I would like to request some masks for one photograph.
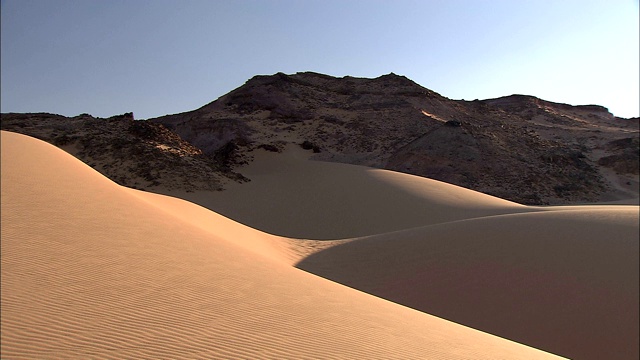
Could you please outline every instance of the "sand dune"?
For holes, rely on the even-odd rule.
[[[241,170],[253,180],[220,193],[178,194],[263,231],[305,238],[324,238],[357,237],[347,240],[328,243],[298,253],[298,267],[368,293],[510,339],[573,358],[590,359],[612,358],[633,359],[638,358],[638,254],[639,218],[638,207],[605,205],[528,207],[436,181],[400,173],[342,164],[308,161],[310,153],[293,147],[281,154],[258,152],[258,160]]]
[[[122,188],[55,147],[25,136],[2,132],[2,196],[2,238],[1,349],[3,358],[59,359],[64,358],[296,358],[400,358],[535,359],[553,357],[546,353],[410,309],[323,279],[291,267],[285,245],[276,237],[252,230],[198,207],[173,199]]]
[[[220,192],[198,192],[190,193],[170,192],[169,194],[194,202],[235,220],[266,232],[289,237],[311,239],[338,239],[370,235],[468,218],[533,210],[525,206],[442,182],[411,175],[353,165],[307,160],[312,153],[291,145],[284,153],[272,153],[260,150],[255,151],[256,161],[239,170],[253,181],[242,184],[228,184],[227,190]]]
[[[349,286],[440,317],[558,354],[577,359],[634,359],[638,357],[639,322],[638,269],[638,207],[627,206],[595,209],[563,210],[505,215],[459,221],[362,238],[319,252],[303,260],[297,267]]]

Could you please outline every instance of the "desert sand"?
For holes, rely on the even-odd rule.
[[[553,358],[552,353],[579,358],[638,358],[638,206],[592,206],[532,208],[427,179],[359,167],[308,161],[304,152],[292,149],[283,154],[259,153],[264,159],[247,167],[253,181],[219,193],[189,193],[193,200],[211,208],[216,202],[224,211],[217,212],[181,199],[121,187],[60,149],[33,138],[3,131],[1,140],[2,236],[1,350],[3,358],[57,359],[62,358],[274,358],[523,359]]]
[[[256,150],[253,155],[255,160],[247,166],[238,169],[252,181],[243,184],[227,183],[225,191],[219,192],[196,191],[191,193],[172,191],[166,193],[201,205],[227,217],[263,231],[289,237],[311,239],[341,239],[390,232],[414,227],[484,216],[530,211],[528,207],[464,188],[425,178],[396,172],[346,164],[308,160],[312,153],[292,144],[282,153],[278,153]]]
[[[301,242],[310,248],[299,251],[297,267],[371,294],[478,329],[571,358],[636,358],[638,353],[638,279],[638,224],[640,220],[637,205],[525,206],[438,181],[396,172],[351,165],[307,160],[313,153],[292,145],[282,153],[255,151],[255,161],[239,170],[253,180],[245,184],[231,184],[225,192],[173,193],[257,229],[282,236],[310,239],[334,239],[329,242]]]

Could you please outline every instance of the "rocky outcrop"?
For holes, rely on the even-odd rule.
[[[71,118],[58,115],[41,113],[31,114],[2,114],[0,123],[2,130],[17,132],[36,137],[61,147],[119,184],[129,187],[154,191],[154,189],[191,191],[200,190],[220,190],[228,178],[239,178],[236,174],[225,170],[217,163],[209,157],[204,155],[202,151],[162,125],[145,121],[134,121],[133,114],[129,113],[105,119],[97,118],[84,114]]]
[[[611,154],[600,158],[597,163],[613,170],[618,173],[638,175],[640,166],[640,139],[636,137],[624,138],[612,141],[606,144],[605,147]]]

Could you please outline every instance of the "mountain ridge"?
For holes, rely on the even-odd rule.
[[[638,118],[624,119],[615,117],[604,107],[597,105],[571,105],[551,102],[528,95],[512,95],[486,100],[452,100],[420,85],[404,76],[391,73],[373,79],[345,76],[340,78],[313,72],[301,72],[294,74],[255,75],[241,86],[195,110],[135,122],[174,133],[187,143],[202,152],[197,157],[208,165],[197,164],[198,182],[183,176],[189,191],[201,189],[220,190],[227,181],[247,181],[236,169],[252,160],[258,148],[277,152],[292,143],[313,151],[312,159],[368,166],[432,178],[528,205],[584,203],[638,198]],[[166,166],[148,164],[149,158],[161,157],[162,139],[153,143],[129,131],[133,123],[133,116],[118,130],[106,131],[102,120],[90,116],[49,119],[47,114],[2,114],[2,129],[21,132],[55,143],[64,135],[74,140],[65,145],[67,149],[121,184],[161,192],[167,182],[173,189],[181,187],[179,182],[169,180],[177,171],[147,169],[141,172],[152,173],[152,181],[137,178],[126,180],[117,168],[123,157],[142,164],[133,168]],[[87,135],[87,128],[106,136],[101,143],[102,149],[90,151],[91,141],[77,142]],[[188,173],[193,165],[193,157],[174,156],[175,160],[184,165],[178,172]],[[110,144],[123,137],[129,139],[117,149]],[[140,157],[138,146],[147,146],[150,152]],[[110,154],[99,161],[95,162],[96,152]],[[78,154],[79,145],[87,155]],[[132,148],[123,152],[122,145]]]
[[[526,204],[552,204],[600,201],[609,188],[634,194],[637,177],[624,175],[614,181],[628,186],[623,189],[604,178],[598,169],[598,151],[607,141],[638,137],[638,120],[616,118],[604,107],[597,105],[571,105],[556,103],[525,95],[512,95],[494,99],[467,101],[449,99],[402,76],[392,73],[372,79],[348,77],[338,78],[317,73],[305,72],[291,75],[279,74],[255,76],[239,87],[196,110],[148,120],[165,125],[210,155],[232,143],[234,150],[231,155],[240,163],[250,161],[250,154],[256,146],[277,146],[289,142],[307,143],[317,150],[313,159],[349,163],[404,172],[436,179]],[[627,156],[624,161],[637,162]]]

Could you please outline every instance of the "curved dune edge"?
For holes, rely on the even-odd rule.
[[[371,236],[328,242],[303,242],[314,247],[298,251],[298,267],[368,293],[510,339],[573,358],[637,358],[638,350],[638,250],[638,207],[605,205],[532,207],[524,206],[441,182],[400,173],[342,164],[308,161],[309,152],[291,146],[281,154],[257,152],[259,159],[242,170],[253,181],[222,193],[192,195],[192,199],[212,208],[223,208],[241,222],[283,233],[323,238],[360,232],[381,232]],[[430,272],[434,279],[424,274],[425,262],[445,261],[442,272]],[[525,272],[509,259],[511,254],[536,265]],[[441,233],[458,227],[462,229],[437,244],[421,243],[425,239],[441,239]],[[567,254],[565,267],[556,265],[558,253]],[[484,251],[477,251],[471,240],[488,243]],[[430,290],[431,282],[439,284],[440,288]],[[456,256],[442,256],[442,252],[453,252]],[[495,255],[506,253],[506,262]],[[612,263],[597,264],[607,257]],[[382,245],[372,244],[386,238]],[[301,242],[292,245],[299,250]],[[455,258],[455,266],[447,262]],[[591,246],[589,254],[584,246]]]
[[[307,160],[312,153],[292,144],[281,153],[274,153],[261,150],[254,151],[255,161],[238,170],[252,180],[248,183],[227,185],[227,190],[220,192],[199,192],[189,193],[173,191],[166,194],[193,202],[248,226],[269,233],[295,238],[331,240],[373,235],[433,224],[484,216],[526,211],[531,211],[528,207],[474,191],[438,181],[401,173],[353,165]]]
[[[526,206],[457,186],[430,179],[397,172],[352,165],[309,160],[311,153],[296,146],[290,146],[281,153],[275,153],[259,150],[254,151],[255,160],[239,170],[252,180],[243,184],[227,184],[227,190],[220,192],[197,191],[193,193],[166,191],[167,195],[187,200],[255,229],[282,236],[301,239],[335,240],[375,235],[448,222],[508,214],[587,208],[591,210],[604,207],[611,209],[613,205],[548,206]]]
[[[271,244],[276,242],[274,237],[240,227],[236,228],[221,220],[214,226],[174,215],[162,206],[176,201],[137,195],[111,182],[69,155],[43,142],[17,134],[2,132],[2,243],[1,344],[3,357],[10,358],[275,358],[401,358],[547,359],[552,355],[395,304],[292,268]],[[246,237],[256,244],[263,240],[266,254],[251,251],[242,243]],[[192,211],[182,203],[181,212]]]
[[[563,209],[559,207],[543,211],[484,217],[428,226],[361,238],[312,254],[297,264],[299,268],[371,294],[468,326],[564,356],[579,359],[637,359],[639,354],[639,235],[638,220],[640,215],[637,206],[582,206]]]

